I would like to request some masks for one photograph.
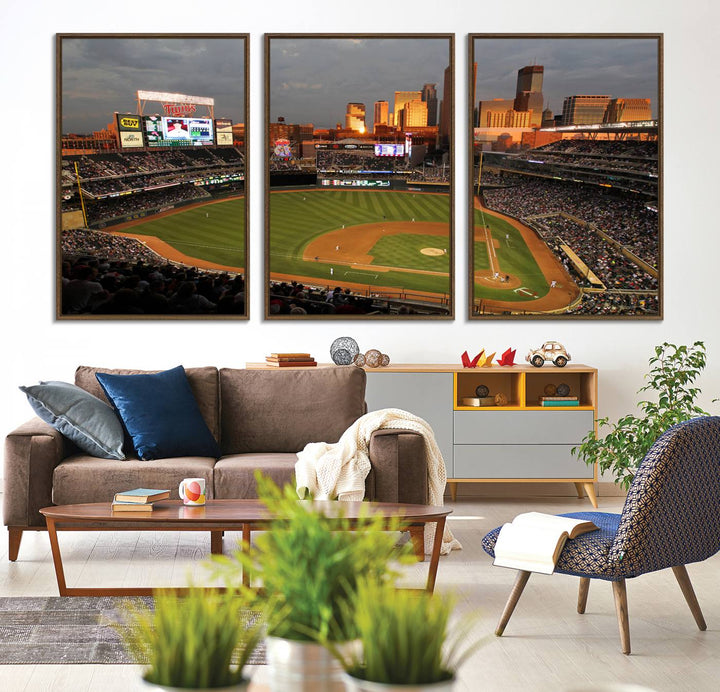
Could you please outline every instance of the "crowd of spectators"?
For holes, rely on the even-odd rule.
[[[583,293],[582,302],[573,308],[568,310],[566,314],[601,315],[659,315],[659,302],[656,295],[649,295],[615,292],[589,293]]]
[[[657,159],[658,153],[658,144],[656,140],[638,140],[634,139],[612,140],[568,139],[557,141],[534,149],[535,152],[559,152],[571,154],[602,154],[608,156],[614,156],[626,158],[634,158]]]
[[[606,189],[569,182],[519,176],[505,175],[504,179],[508,187],[483,190],[485,203],[490,208],[527,221],[535,216],[565,213],[594,225],[631,252],[652,266],[657,267],[659,240],[659,222],[657,212],[649,208],[645,201],[635,196],[627,196]]]
[[[93,231],[76,230],[63,232],[62,245],[63,254],[62,271],[62,313],[68,315],[90,314],[97,315],[200,315],[208,314],[245,315],[245,288],[243,276],[206,271],[174,265],[162,259],[137,240]]]

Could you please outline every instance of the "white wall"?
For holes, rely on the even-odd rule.
[[[85,1],[41,3],[2,0],[0,54],[0,138],[2,265],[2,317],[4,354],[0,374],[0,427],[6,432],[32,414],[17,386],[43,379],[72,379],[76,364],[147,368],[212,364],[238,368],[275,350],[306,350],[327,361],[329,344],[339,335],[354,335],[363,350],[376,346],[397,362],[458,362],[462,350],[518,348],[519,355],[547,338],[562,340],[577,361],[600,368],[600,413],[616,418],[633,407],[653,345],[665,340],[688,343],[698,339],[707,342],[710,364],[703,380],[705,406],[720,393],[720,322],[718,318],[720,238],[717,173],[718,147],[717,120],[720,109],[720,43],[717,30],[720,12],[715,0],[557,0],[552,3],[518,0],[509,8],[500,2],[484,3],[465,0],[417,0],[411,3],[369,1],[356,3],[273,0],[269,3],[183,0],[163,4]],[[467,32],[665,32],[665,188],[665,320],[657,322],[571,321],[467,321],[466,125]],[[54,138],[55,134],[54,39],[55,32],[251,32],[251,318],[249,322],[56,322],[54,318]],[[263,84],[263,32],[376,32],[383,31],[456,33],[456,319],[452,322],[321,322],[293,323],[263,322],[263,164],[262,160]]]

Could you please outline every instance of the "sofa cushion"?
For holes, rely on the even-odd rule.
[[[69,504],[111,501],[115,493],[139,487],[147,487],[171,490],[171,499],[178,499],[178,486],[183,479],[189,477],[203,477],[206,481],[206,497],[212,498],[213,487],[212,482],[215,459],[199,457],[180,457],[158,460],[150,464],[138,459],[127,459],[123,461],[111,461],[83,455],[75,455],[67,458],[53,470],[53,503],[58,504]]]
[[[214,469],[214,483],[215,497],[219,499],[253,499],[258,497],[254,474],[256,470],[260,470],[263,474],[268,476],[279,486],[294,482],[294,473],[297,456],[293,453],[254,453],[223,457],[216,462]]]
[[[309,442],[337,442],[344,431],[365,412],[365,371],[354,366],[297,370],[221,369],[219,374],[221,405],[221,447],[224,455],[258,452],[298,452]]]
[[[149,460],[190,455],[220,457],[219,446],[202,417],[182,365],[159,373],[130,375],[96,374],[98,380],[117,411],[141,459]]]
[[[220,438],[218,372],[216,367],[185,368],[187,378],[202,416],[216,440]],[[156,370],[114,369],[84,366],[79,366],[75,373],[75,384],[105,402],[110,403],[96,378],[96,373],[106,373],[119,375],[147,374],[160,372]]]
[[[38,416],[76,444],[83,451],[94,456],[119,460],[125,459],[123,451],[124,432],[120,421],[114,410],[108,404],[81,388],[65,382],[49,381],[27,387],[19,387],[26,395],[31,406]]]

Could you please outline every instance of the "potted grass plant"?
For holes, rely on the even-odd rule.
[[[261,637],[262,621],[254,614],[256,621],[248,626],[249,603],[247,597],[232,589],[220,590],[191,587],[185,595],[179,596],[172,590],[155,591],[154,609],[143,606],[128,606],[124,621],[118,628],[126,647],[136,662],[147,665],[143,680],[148,688],[168,690],[231,690],[235,692],[246,689],[250,682],[243,677],[243,669]]]
[[[458,668],[483,642],[473,637],[474,619],[465,618],[450,629],[450,619],[454,606],[454,599],[449,596],[395,589],[392,584],[363,580],[359,587],[353,611],[359,645],[348,652],[339,651],[328,645],[345,670],[344,679],[347,692],[450,692],[454,686]]]
[[[262,582],[262,600],[267,624],[267,663],[272,692],[334,692],[344,690],[339,663],[320,642],[331,642],[339,648],[356,637],[355,622],[351,614],[360,578],[366,577],[384,583],[396,574],[390,567],[393,560],[412,560],[409,547],[397,548],[397,531],[401,530],[400,522],[369,516],[353,526],[342,514],[342,502],[337,503],[331,518],[310,501],[300,501],[293,487],[278,488],[271,480],[258,475],[259,496],[271,510],[275,518],[268,531],[256,533],[255,545],[247,551],[237,551],[231,556],[213,556],[212,564],[216,575],[232,582],[239,580],[243,569],[248,570],[253,584]]]

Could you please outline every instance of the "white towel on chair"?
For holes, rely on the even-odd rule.
[[[428,505],[442,506],[446,480],[446,467],[431,428],[422,418],[401,409],[388,408],[367,413],[352,424],[343,434],[337,443],[329,444],[324,442],[310,443],[299,453],[295,469],[298,494],[303,498],[308,492],[316,499],[335,499],[347,501],[361,501],[365,494],[365,481],[371,467],[368,453],[371,434],[378,429],[403,429],[418,433],[423,437],[428,486]],[[444,556],[454,549],[461,549],[461,545],[453,536],[446,523],[441,551]],[[435,524],[425,524],[425,553],[432,553]]]

